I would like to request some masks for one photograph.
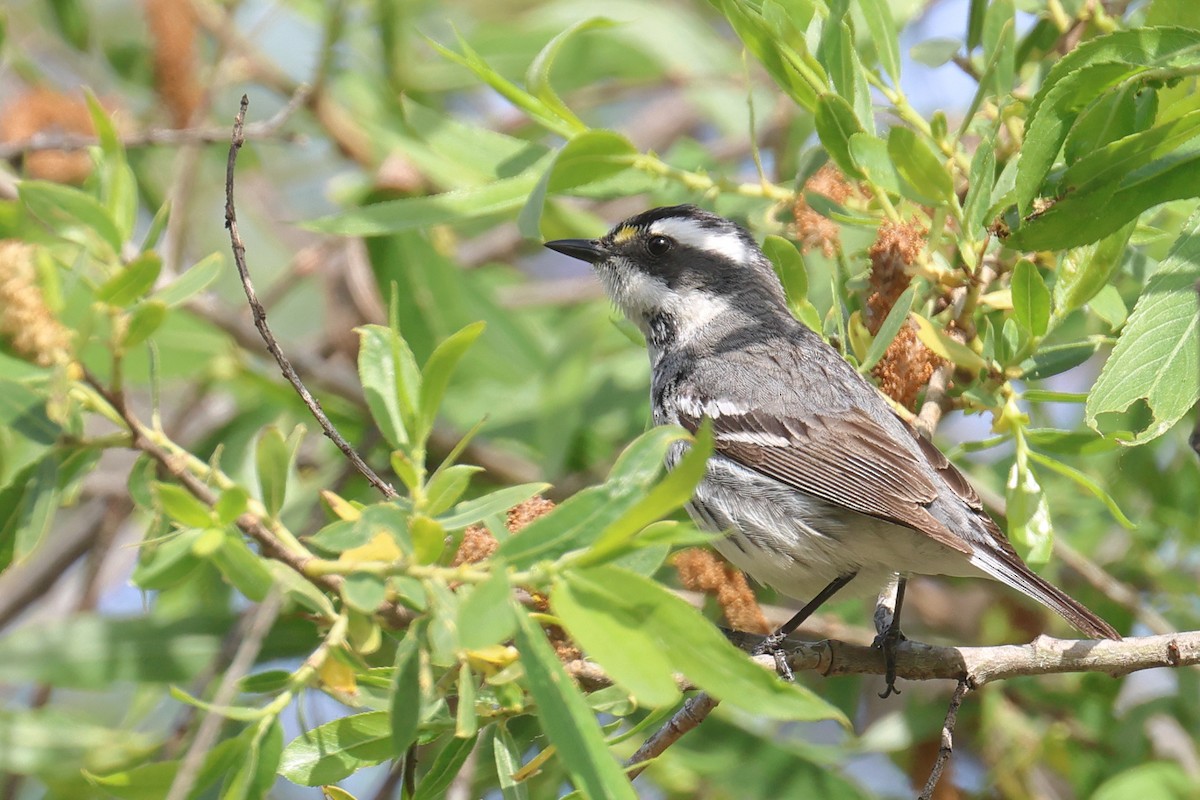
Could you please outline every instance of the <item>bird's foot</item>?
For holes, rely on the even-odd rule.
[[[898,694],[902,692],[895,686],[896,676],[896,650],[899,644],[907,639],[901,631],[898,624],[893,624],[875,638],[872,646],[881,650],[885,660],[885,690],[878,696],[885,699],[893,694]]]
[[[764,638],[752,651],[752,656],[771,655],[774,660],[777,673],[787,682],[795,682],[794,674],[787,660],[786,653],[783,646],[786,636],[783,632],[778,631]]]

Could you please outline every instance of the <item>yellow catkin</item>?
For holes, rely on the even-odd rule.
[[[44,366],[70,362],[71,332],[59,323],[47,306],[42,292],[36,281],[33,246],[23,242],[3,239],[0,243],[0,335],[17,355]]]

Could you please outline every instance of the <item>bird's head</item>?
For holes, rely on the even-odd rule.
[[[548,248],[592,264],[613,303],[641,330],[654,347],[664,347],[666,338],[680,343],[716,323],[771,318],[787,313],[783,289],[769,261],[746,230],[729,220],[691,205],[655,208],[624,220],[599,239],[566,239],[545,243]]]

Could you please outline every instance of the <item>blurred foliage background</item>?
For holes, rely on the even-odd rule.
[[[1197,628],[1198,470],[1185,419],[1200,386],[1196,314],[1200,8],[1187,0],[762,0],[567,2],[9,0],[0,11],[0,769],[3,797],[310,797],[322,784],[327,797],[758,797],[911,797],[930,771],[951,685],[902,683],[903,695],[878,701],[878,678],[801,676],[797,688],[766,682],[694,613],[753,632],[785,618],[788,603],[715,563],[679,510],[699,472],[658,473],[671,432],[648,432],[648,369],[635,332],[619,320],[585,270],[541,249],[541,239],[593,235],[650,206],[692,201],[747,224],[777,265],[797,316],[827,336],[968,471],[1029,561],[1128,635]],[[971,696],[960,714],[954,760],[935,797],[1191,798],[1200,779],[1198,675],[1192,670],[1012,679]],[[922,577],[910,584],[905,633],[918,640],[967,645],[1023,641],[1065,628],[1003,587]],[[231,262],[223,215],[230,124],[245,92],[251,108],[237,173],[238,218],[255,282],[281,346],[337,426],[402,494],[386,503],[324,437],[263,348]],[[670,675],[679,672],[728,701],[631,785],[616,766],[679,702]],[[854,598],[833,603],[801,634],[870,642],[872,605]],[[589,685],[580,655],[593,656],[618,685]]]

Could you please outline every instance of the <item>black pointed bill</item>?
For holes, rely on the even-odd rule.
[[[590,264],[595,264],[607,258],[609,254],[608,250],[599,244],[597,240],[573,239],[564,239],[545,242],[545,247],[568,256],[584,261]]]

